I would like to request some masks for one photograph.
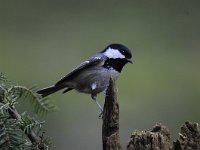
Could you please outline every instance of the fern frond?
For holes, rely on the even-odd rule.
[[[25,100],[28,99],[31,103],[33,107],[34,112],[39,115],[42,116],[44,116],[49,112],[55,111],[57,108],[53,103],[53,102],[48,99],[44,98],[41,98],[38,94],[34,93],[35,92],[23,86],[14,86],[9,89],[8,90],[9,95],[13,95],[16,97],[12,99],[15,99],[17,101],[21,99],[21,100]]]
[[[0,127],[0,149],[9,149],[13,150],[22,149],[24,147],[25,141],[23,137],[24,137],[24,133],[19,129],[19,122],[15,119],[8,118],[8,116],[6,115],[2,115],[1,113],[0,118],[1,122]]]
[[[5,113],[5,109],[6,111],[9,107],[9,103],[3,104],[5,103],[0,103],[0,114],[4,114]]]
[[[40,122],[29,116],[25,115],[23,116],[22,117],[22,123],[24,130],[25,133],[28,134],[32,131],[34,130],[38,132],[41,130],[43,123],[44,125],[44,121],[42,122]]]
[[[0,73],[0,150],[31,150],[36,149],[40,150],[49,149],[55,149],[52,144],[49,138],[44,137],[44,131],[42,128],[43,122],[38,121],[24,113],[20,113],[15,109],[16,104],[21,104],[19,100],[27,100],[32,104],[34,112],[39,115],[42,116],[46,115],[48,112],[53,111],[57,109],[55,105],[48,99],[44,99],[39,95],[35,92],[37,91],[36,87],[28,88],[21,86],[15,86],[6,78],[4,74]]]
[[[12,85],[11,81],[7,79],[5,75],[2,73],[0,73],[0,85],[5,88],[10,87]]]

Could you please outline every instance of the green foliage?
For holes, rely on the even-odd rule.
[[[38,115],[45,116],[49,112],[56,110],[56,106],[48,99],[43,99],[35,92],[33,88],[31,89],[25,88],[27,87],[13,85],[9,80],[7,80],[3,74],[0,74],[0,149],[11,150],[26,149],[24,150],[45,149],[55,149],[50,139],[44,136],[43,124],[46,122],[42,121],[38,121],[38,119],[31,117],[26,113],[20,113],[15,109],[16,104],[21,105],[23,101],[28,100],[32,104],[34,112]]]
[[[20,123],[21,122],[14,120],[16,119],[9,118],[8,114],[0,114],[0,121],[1,119],[0,126],[0,148],[3,149],[11,149],[15,150],[17,149],[24,148],[26,142],[24,137],[25,135],[23,131],[19,129]]]
[[[42,122],[37,121],[35,118],[31,118],[31,117],[25,114],[24,114],[22,118],[22,122],[20,123],[22,123],[24,128],[24,132],[28,134],[32,131],[36,129],[37,131],[35,132],[39,133],[41,130],[42,125],[45,123],[44,121]]]
[[[46,98],[42,98],[31,89],[29,89],[23,86],[14,86],[12,87],[8,90],[9,96],[10,94],[16,96],[13,98],[17,101],[22,100],[29,100],[31,103],[36,114],[40,115],[41,116],[45,116],[48,112],[55,111],[57,109],[55,105],[50,101]]]

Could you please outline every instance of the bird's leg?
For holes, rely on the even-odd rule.
[[[96,98],[98,96],[96,94],[92,94],[91,97],[93,99],[100,110],[100,112],[98,116],[100,118],[102,118],[103,113],[103,109],[102,106],[101,106]]]

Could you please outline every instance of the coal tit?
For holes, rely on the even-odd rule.
[[[68,74],[62,78],[62,79],[52,86],[42,89],[36,92],[39,94],[43,97],[45,97],[60,90],[64,89],[63,93],[73,90],[83,93],[91,94],[91,98],[95,101],[98,107],[100,108],[101,112],[103,111],[102,107],[101,107],[96,98],[97,94],[101,92],[105,91],[108,86],[110,78],[112,77],[115,81],[116,80],[121,72],[123,67],[128,63],[132,63],[132,59],[131,61],[132,56],[131,51],[125,46],[121,44],[110,44],[102,51],[93,56],[88,60],[82,63],[73,70]]]

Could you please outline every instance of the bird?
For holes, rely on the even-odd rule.
[[[97,94],[98,94],[106,90],[108,86],[110,78],[111,78],[115,81],[117,80],[124,66],[128,63],[133,63],[131,59],[132,59],[132,54],[129,48],[122,44],[110,44],[103,49],[103,51],[99,52],[73,69],[70,73],[65,76],[60,80],[53,85],[49,87],[47,87],[37,91],[37,93],[42,96],[40,97],[45,97],[54,93],[58,91],[63,90],[63,93],[70,92],[68,91],[75,90],[81,93],[83,93],[90,94],[92,99],[96,102],[96,104],[100,110],[100,115],[98,116],[101,116],[103,112],[103,109],[99,103],[97,99]]]

